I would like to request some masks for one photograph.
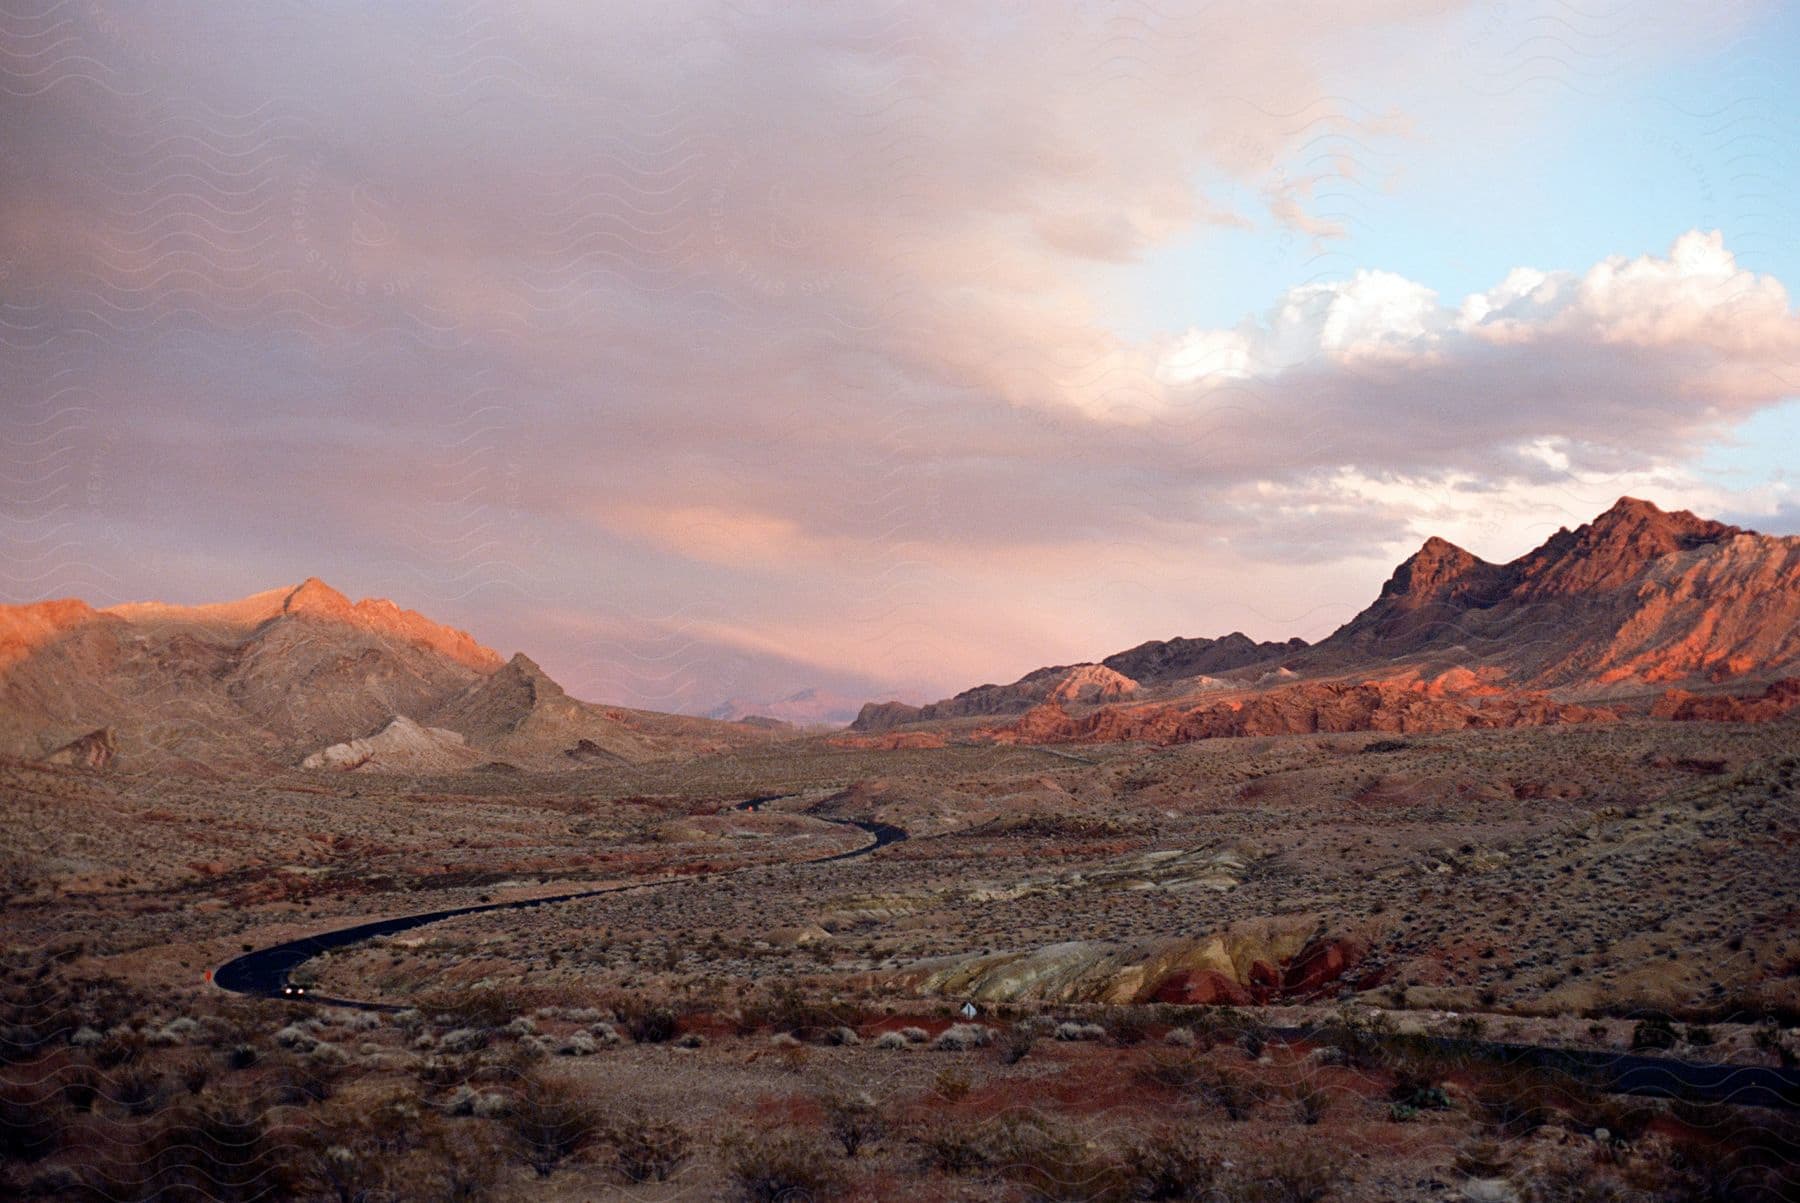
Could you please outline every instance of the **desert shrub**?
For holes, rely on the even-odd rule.
[[[1150,1028],[1150,1018],[1142,1008],[1123,1006],[1109,1008],[1102,1017],[1101,1025],[1108,1036],[1121,1046],[1129,1046],[1141,1043],[1148,1039]]]
[[[1184,1027],[1170,1028],[1165,1037],[1165,1043],[1173,1047],[1192,1048],[1198,1043],[1194,1032],[1190,1028]]]
[[[1003,1064],[1010,1065],[1016,1064],[1028,1056],[1035,1044],[1037,1037],[1036,1026],[1028,1023],[1019,1023],[1011,1026],[1002,1038],[1000,1046],[1000,1057]]]
[[[1267,1100],[1270,1091],[1263,1084],[1232,1071],[1206,1067],[1187,1089],[1189,1093],[1223,1112],[1229,1120],[1242,1121],[1248,1118],[1258,1105]]]
[[[133,1065],[121,1069],[113,1074],[105,1095],[128,1116],[139,1117],[151,1114],[160,1107],[166,1096],[166,1088],[162,1075],[146,1065]]]
[[[1148,1088],[1179,1092],[1186,1092],[1192,1089],[1213,1070],[1201,1057],[1190,1052],[1180,1052],[1175,1054],[1152,1055],[1135,1069],[1134,1077],[1142,1085]]]
[[[115,1029],[108,1032],[100,1044],[93,1047],[91,1054],[94,1064],[101,1069],[110,1071],[122,1066],[135,1063],[145,1054],[147,1043],[142,1034],[128,1029]]]
[[[365,1203],[374,1199],[391,1197],[391,1164],[372,1149],[355,1142],[329,1144],[311,1151],[303,1159],[301,1172],[303,1180],[312,1194],[339,1203]]]
[[[420,997],[418,1007],[414,1011],[397,1013],[396,1022],[403,1022],[403,1017],[416,1017],[420,1013],[436,1017],[442,1023],[480,1029],[502,1029],[516,1017],[533,1009],[532,1000],[524,993],[504,988],[484,987],[475,989],[435,990]],[[414,1023],[414,1018],[405,1018],[404,1023]]]
[[[1634,1141],[1642,1137],[1661,1112],[1659,1107],[1636,1098],[1609,1094],[1572,1083],[1566,1106],[1579,1125],[1591,1133],[1604,1130],[1617,1140]]]
[[[428,1199],[448,1203],[472,1203],[487,1197],[502,1160],[492,1125],[446,1120],[426,1107],[409,1089],[399,1088],[358,1100],[354,1106],[337,1103],[316,1113],[299,1141],[304,1153],[299,1162],[307,1199],[327,1199],[339,1203],[381,1203]]]
[[[673,1039],[677,1033],[679,1018],[671,1007],[661,1005],[641,1005],[630,1008],[622,1017],[633,1041],[646,1044],[665,1043]]]
[[[1449,1099],[1431,1066],[1413,1063],[1403,1063],[1395,1067],[1393,1083],[1388,1092],[1390,1100],[1398,1107],[1418,1110],[1442,1110],[1449,1107]]]
[[[1100,1200],[1127,1197],[1130,1172],[1124,1159],[1097,1149],[1069,1124],[1037,1112],[1010,1112],[984,1124],[972,1125],[940,1122],[924,1127],[914,1137],[928,1168],[955,1174],[981,1173],[1013,1179],[1031,1198]]]
[[[925,1168],[951,1174],[966,1174],[987,1167],[991,1150],[986,1134],[980,1129],[965,1124],[940,1122],[923,1126],[911,1134],[910,1139],[919,1152]]]
[[[862,1149],[880,1140],[886,1130],[884,1120],[873,1099],[865,1093],[829,1096],[822,1104],[826,1119],[826,1129],[848,1157],[855,1158]]]
[[[1504,1146],[1495,1140],[1479,1139],[1465,1145],[1457,1151],[1454,1160],[1454,1168],[1463,1175],[1478,1178],[1496,1178],[1504,1176],[1510,1168],[1511,1158]]]
[[[613,1166],[631,1182],[666,1181],[689,1156],[690,1142],[686,1130],[674,1122],[650,1117],[642,1112],[632,1112],[614,1118],[608,1125],[606,1138],[612,1149]]]
[[[1673,1048],[1678,1044],[1679,1038],[1667,1016],[1650,1016],[1641,1020],[1635,1025],[1629,1046],[1634,1050],[1665,1050]]]
[[[33,1163],[56,1150],[62,1140],[67,1117],[54,1097],[46,1097],[47,1091],[19,1083],[7,1082],[0,1085],[0,1162]]]
[[[1524,1067],[1503,1067],[1487,1075],[1474,1091],[1476,1103],[1486,1121],[1512,1136],[1525,1135],[1550,1122],[1555,1114],[1551,1101],[1561,1084],[1543,1071]]]
[[[1030,1199],[1109,1203],[1129,1199],[1132,1194],[1132,1170],[1116,1151],[1091,1142],[1073,1125],[1042,1113],[1010,1116],[990,1132],[989,1164],[1001,1175],[1019,1184]]]
[[[303,1177],[304,1150],[291,1137],[272,1131],[267,1109],[258,1101],[240,1093],[210,1093],[179,1103],[158,1114],[145,1131],[142,1145],[133,1159],[112,1165],[97,1188],[114,1197],[186,1203],[244,1203],[295,1197]]]
[[[305,1106],[326,1100],[332,1095],[337,1081],[344,1073],[343,1066],[323,1061],[284,1059],[271,1066],[264,1088],[271,1104]]]
[[[439,1040],[438,1047],[442,1052],[450,1054],[460,1054],[479,1051],[488,1047],[491,1038],[488,1030],[483,1028],[458,1028],[445,1033]]]
[[[1129,1145],[1125,1155],[1125,1166],[1133,1198],[1152,1201],[1199,1200],[1215,1198],[1214,1190],[1221,1171],[1221,1159],[1192,1133],[1165,1128]]]
[[[1342,1063],[1354,1068],[1373,1069],[1383,1065],[1387,1058],[1387,1041],[1393,1037],[1392,1022],[1385,1016],[1365,1017],[1352,1008],[1345,1007],[1319,1031],[1319,1036],[1325,1046],[1337,1049],[1342,1055]]]
[[[1316,1125],[1329,1107],[1329,1096],[1324,1090],[1310,1084],[1303,1084],[1295,1090],[1293,1098],[1296,1122],[1306,1126]]]
[[[972,1081],[967,1071],[953,1065],[941,1069],[934,1077],[933,1090],[938,1096],[950,1102],[956,1102],[967,1096],[972,1087]]]
[[[1057,1040],[1074,1042],[1095,1040],[1105,1038],[1106,1030],[1097,1024],[1066,1021],[1058,1024],[1053,1033]]]
[[[478,1203],[488,1197],[502,1161],[501,1149],[487,1125],[441,1124],[428,1129],[424,1151],[413,1179],[417,1198],[431,1200],[435,1203]]]
[[[175,1062],[170,1068],[169,1077],[174,1086],[190,1094],[199,1094],[211,1080],[214,1068],[205,1057],[200,1055],[189,1055]]]
[[[1800,1120],[1779,1112],[1717,1104],[1677,1103],[1671,1108],[1675,1117],[1701,1136],[1680,1144],[1659,1171],[1662,1198],[1672,1203],[1770,1203],[1794,1198],[1795,1167],[1800,1164]]]
[[[827,1031],[823,1038],[827,1045],[843,1047],[855,1046],[861,1043],[860,1038],[854,1028],[840,1025]]]
[[[1283,1143],[1272,1146],[1254,1161],[1243,1190],[1229,1197],[1246,1199],[1248,1203],[1318,1203],[1332,1194],[1340,1178],[1341,1165],[1331,1150],[1311,1144]]]
[[[879,1036],[873,1044],[876,1049],[888,1051],[910,1048],[912,1044],[901,1031],[889,1031]]]
[[[742,1011],[741,1034],[767,1027],[777,1031],[789,1032],[808,1038],[843,1025],[845,1017],[838,1011],[809,999],[802,990],[791,982],[778,982],[771,986],[766,995],[745,1005]]]
[[[797,1200],[821,1200],[835,1196],[842,1188],[842,1171],[817,1138],[794,1129],[733,1133],[723,1144],[725,1168],[736,1198],[746,1203],[792,1203]]]
[[[508,1121],[519,1157],[541,1177],[547,1177],[565,1161],[589,1151],[600,1139],[604,1130],[601,1117],[583,1095],[568,1083],[553,1079],[534,1077],[521,1083],[516,1106]]]
[[[957,1024],[943,1031],[932,1044],[933,1048],[943,1051],[967,1051],[980,1047],[985,1047],[992,1041],[993,1030],[985,1026],[974,1024]]]
[[[225,1054],[225,1060],[228,1068],[235,1070],[243,1070],[255,1065],[259,1056],[258,1052],[254,1046],[246,1043],[240,1043],[229,1049]]]
[[[1614,1180],[1604,1174],[1593,1160],[1561,1156],[1526,1169],[1519,1184],[1519,1197],[1526,1203],[1626,1203],[1634,1198]]]
[[[898,1030],[898,1035],[908,1042],[914,1044],[921,1044],[926,1042],[929,1038],[925,1030],[914,1026],[908,1026]]]
[[[307,1028],[297,1024],[290,1024],[276,1031],[273,1036],[275,1043],[283,1048],[304,1052],[309,1050],[318,1043],[317,1037]]]

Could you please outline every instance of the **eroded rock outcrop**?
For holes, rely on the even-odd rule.
[[[114,732],[109,728],[100,728],[71,741],[42,758],[42,763],[99,770],[111,764],[117,753],[117,740]]]
[[[1376,984],[1376,974],[1364,970],[1373,943],[1367,932],[1326,933],[1314,917],[1292,916],[1241,923],[1201,938],[1135,944],[1110,941],[1070,941],[1022,951],[937,958],[916,964],[887,977],[902,988],[996,1001],[1023,999],[1052,1002],[1225,1004],[1238,1005],[1312,1000]]]
[[[422,726],[406,716],[398,716],[373,735],[329,746],[304,758],[300,767],[307,770],[431,773],[453,772],[474,767],[488,759],[485,755],[467,746],[461,734],[444,729]]]
[[[1772,721],[1800,708],[1800,678],[1786,678],[1773,683],[1760,694],[1752,696],[1736,696],[1720,694],[1698,694],[1678,689],[1665,691],[1652,708],[1653,717],[1679,721],[1748,722]]]

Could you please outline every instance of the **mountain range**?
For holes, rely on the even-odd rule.
[[[748,726],[590,704],[573,699],[523,654],[506,660],[465,633],[379,598],[353,602],[315,577],[302,583],[222,604],[191,606],[137,603],[97,610],[75,599],[0,608],[0,753],[78,763],[250,770],[311,762],[317,767],[432,771],[489,764],[545,770],[723,750],[768,736]]]
[[[1131,739],[1164,742],[1232,735],[1365,730],[1407,731],[1604,721],[1635,713],[1673,719],[1776,718],[1800,701],[1800,537],[1771,537],[1625,497],[1601,516],[1505,564],[1491,563],[1436,537],[1399,565],[1371,604],[1323,641],[1256,642],[1243,634],[1147,642],[1093,662],[1040,668],[1007,685],[984,684],[922,707],[895,701],[864,704],[852,725],[853,739],[909,732],[1004,743]],[[352,601],[315,578],[227,603],[191,607],[139,602],[99,610],[73,598],[0,608],[0,753],[76,766],[431,772],[477,769],[552,770],[700,755],[788,736],[849,717],[850,700],[807,689],[772,704],[726,703],[705,719],[604,706],[574,699],[523,653],[506,660],[465,633],[379,598]]]
[[[889,702],[865,705],[852,728],[865,733],[948,724],[977,737],[1027,741],[1124,738],[1172,740],[1220,735],[1319,730],[1419,730],[1545,722],[1602,721],[1636,710],[1669,714],[1767,714],[1789,695],[1780,688],[1750,704],[1729,696],[1708,706],[1677,705],[1674,695],[1769,684],[1800,669],[1800,538],[1764,535],[1626,497],[1587,525],[1561,531],[1513,562],[1493,564],[1435,536],[1397,567],[1374,602],[1321,642],[1255,642],[1243,634],[1149,642],[1094,662],[1037,669],[1009,685],[982,685],[920,708]],[[981,723],[999,716],[1018,716],[1011,724]]]
[[[732,722],[775,722],[798,728],[847,726],[858,715],[860,700],[817,687],[807,687],[770,701],[734,697],[706,711],[706,718]]]

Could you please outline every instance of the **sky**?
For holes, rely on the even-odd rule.
[[[1360,3],[813,3],[785,0],[150,6],[30,0],[0,9],[0,600],[224,600],[317,575],[352,596],[384,596],[536,660],[577,696],[688,713],[818,687],[855,698],[923,699],[1172,636],[1322,637],[1357,611],[1428,534],[1504,561],[1630,494],[1779,534],[1800,532],[1800,319],[1789,291],[1800,281],[1800,14],[1782,4],[1389,0]]]

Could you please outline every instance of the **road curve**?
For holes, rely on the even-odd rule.
[[[1474,1052],[1489,1060],[1562,1072],[1610,1092],[1800,1110],[1800,1070],[1715,1063],[1696,1063],[1669,1058],[1430,1036],[1427,1040],[1450,1051]],[[215,986],[237,993],[373,1011],[399,1011],[403,1005],[288,993],[290,974],[304,962],[324,952],[457,917],[507,909],[527,909],[615,893],[652,889],[665,885],[727,877],[744,869],[684,877],[634,882],[531,899],[459,907],[355,924],[246,953],[219,966],[211,976]],[[822,864],[858,858],[909,837],[903,828],[874,821],[826,819],[839,825],[856,827],[873,837],[867,845],[797,863]],[[772,795],[740,801],[734,808],[750,811],[786,795]],[[1315,1038],[1320,1034],[1310,1028],[1277,1029],[1280,1038]]]
[[[291,987],[290,976],[301,964],[322,953],[458,917],[501,910],[533,908],[610,894],[651,889],[680,882],[700,881],[729,876],[744,869],[620,884],[536,898],[450,908],[366,922],[311,935],[242,954],[217,967],[210,977],[215,986],[234,993],[374,1011],[404,1010],[401,1004],[367,1002],[314,994],[299,994]],[[796,863],[821,864],[861,857],[909,837],[905,830],[890,824],[859,820],[824,819],[840,826],[859,828],[872,837],[865,846]],[[785,795],[769,795],[737,803],[735,809],[752,811]]]

